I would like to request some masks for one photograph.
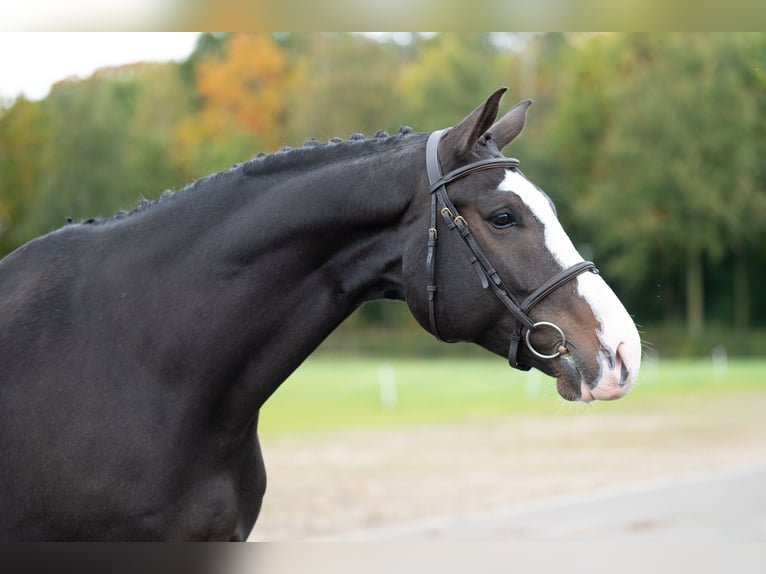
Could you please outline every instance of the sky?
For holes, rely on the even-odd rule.
[[[29,99],[42,99],[47,95],[52,84],[72,76],[87,77],[100,67],[147,61],[181,61],[190,55],[194,48],[198,33],[128,33],[100,32],[84,33],[48,32],[30,33],[0,32],[0,101],[13,99],[22,94]]]

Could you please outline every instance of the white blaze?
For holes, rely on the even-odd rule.
[[[627,392],[638,373],[641,354],[640,339],[634,323],[618,298],[600,275],[586,272],[577,276],[577,291],[589,304],[597,320],[601,326],[599,337],[614,355],[620,348],[620,356],[612,370],[609,365],[602,365],[603,377],[597,388],[588,393],[591,398],[615,398]],[[506,176],[499,186],[499,190],[516,194],[543,226],[545,246],[564,270],[583,260],[561,225],[547,197],[535,186],[518,172],[506,171]],[[619,387],[621,364],[623,360],[630,371],[630,378],[624,389]],[[583,395],[586,400],[588,390],[583,384]]]
[[[535,217],[542,223],[544,230],[546,247],[564,269],[584,260],[577,251],[558,220],[548,199],[538,188],[518,172],[506,171],[506,176],[499,186],[500,190],[516,194],[527,206]]]

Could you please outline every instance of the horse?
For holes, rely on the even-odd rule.
[[[364,302],[377,299],[403,300],[423,329],[444,341],[469,341],[505,358],[517,369],[535,368],[555,378],[559,395],[570,402],[622,398],[634,384],[640,368],[641,342],[633,320],[592,263],[583,260],[559,223],[552,200],[520,171],[519,162],[501,152],[523,130],[530,101],[521,102],[498,119],[502,87],[453,127],[426,134],[403,127],[398,134],[307,142],[304,146],[261,155],[110,218],[73,222],[23,245],[0,260],[0,539],[11,540],[246,540],[257,519],[266,487],[266,474],[257,432],[259,410],[277,388],[345,318]]]

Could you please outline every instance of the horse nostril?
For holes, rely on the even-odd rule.
[[[628,380],[630,374],[624,362],[622,362],[621,367],[621,371],[619,385],[620,387],[624,387]]]
[[[624,387],[628,381],[630,377],[630,372],[622,355],[622,342],[618,347],[615,354],[616,362],[620,367],[620,373],[619,386]]]

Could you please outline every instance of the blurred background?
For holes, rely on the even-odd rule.
[[[417,131],[431,131],[455,123],[500,85],[509,85],[505,108],[524,98],[536,99],[525,134],[508,153],[522,159],[524,172],[553,197],[564,225],[585,258],[593,258],[644,330],[651,352],[664,356],[702,356],[719,347],[729,355],[749,356],[766,354],[766,292],[758,287],[766,281],[766,121],[766,36],[762,34],[410,33],[282,33],[278,34],[201,34],[185,56],[169,62],[146,61],[99,69],[91,75],[62,80],[34,99],[0,90],[0,255],[63,224],[66,218],[103,217],[251,157],[312,138],[323,140],[409,125]],[[415,329],[403,305],[369,304],[348,323],[346,345],[397,345],[400,351],[419,344],[406,337]],[[47,53],[55,52],[61,35],[33,35]],[[380,329],[402,336],[360,340],[355,331]],[[85,49],[98,53],[101,33],[86,39]],[[136,58],[148,58],[140,49],[146,35],[136,37]],[[11,59],[12,33],[3,59]],[[12,58],[24,64],[23,52]]]
[[[319,536],[408,519],[514,503],[512,489],[488,478],[503,460],[519,500],[657,477],[764,463],[766,382],[766,145],[766,35],[758,33],[404,33],[196,33],[186,52],[167,61],[139,53],[140,37],[135,37],[137,59],[60,80],[39,94],[18,94],[0,80],[0,256],[65,223],[66,218],[106,217],[256,155],[305,142],[408,127],[427,132],[455,124],[501,84],[510,87],[503,111],[521,99],[534,98],[525,133],[506,153],[521,159],[523,172],[551,196],[566,230],[584,257],[593,259],[639,325],[645,345],[644,363],[637,387],[623,402],[590,408],[561,404],[550,379],[534,373],[513,373],[498,359],[473,346],[440,344],[420,329],[402,303],[376,302],[365,305],[344,324],[267,404],[261,422],[271,487],[257,535],[264,539]],[[412,488],[453,471],[456,455],[474,457],[458,467],[485,471],[460,475],[472,497]],[[598,450],[576,450],[582,436],[598,436],[613,458]],[[331,468],[323,487],[306,485],[306,471]],[[446,446],[442,459],[424,464],[423,451],[435,442]],[[36,34],[35,41],[49,52],[57,51],[56,35]],[[297,516],[310,507],[311,518],[299,521],[280,511],[293,505]],[[329,518],[344,505],[368,510]],[[393,509],[385,501],[398,495],[410,503]],[[91,51],[99,52],[99,35],[85,37]],[[3,56],[24,63],[22,47]],[[517,439],[532,434],[536,439],[534,450]],[[607,459],[613,471],[593,471]],[[398,465],[406,474],[385,472]],[[359,452],[378,452],[368,460]]]

